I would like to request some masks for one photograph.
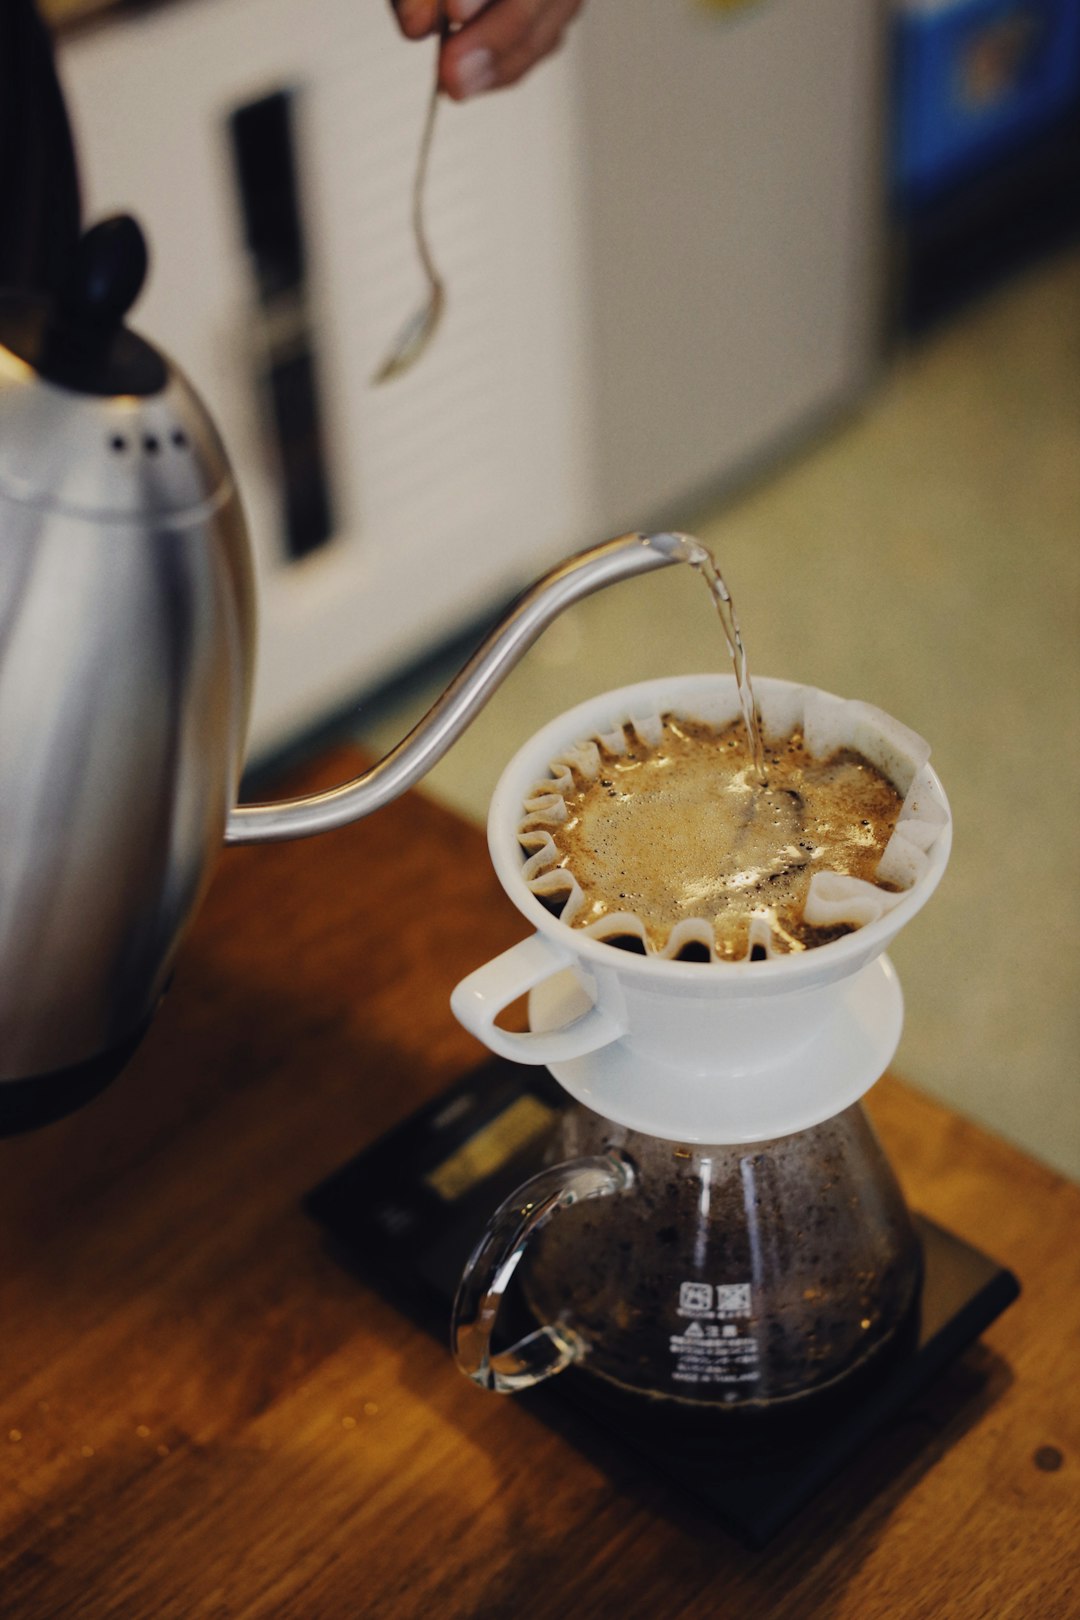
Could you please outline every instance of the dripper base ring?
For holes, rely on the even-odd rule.
[[[622,1126],[660,1138],[689,1143],[736,1143],[775,1139],[818,1125],[859,1100],[881,1076],[896,1052],[903,1021],[903,999],[899,979],[888,957],[882,954],[845,982],[832,1017],[817,1027],[803,1044],[759,1068],[725,1068],[720,1047],[715,1071],[704,1075],[635,1051],[626,1037],[581,1057],[548,1064],[551,1074],[576,1101]],[[530,1029],[544,1032],[564,1026],[583,1011],[585,1002],[572,970],[547,979],[529,994]],[[763,1018],[769,1014],[768,999],[761,1001]]]

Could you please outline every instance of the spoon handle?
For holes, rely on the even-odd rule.
[[[435,76],[427,107],[421,138],[413,189],[412,220],[418,254],[433,293],[442,291],[442,282],[433,260],[425,226],[423,202],[440,94],[439,79],[442,47],[449,35],[450,24],[443,5],[439,7],[439,44],[436,56]]]
[[[439,98],[439,77],[442,47],[451,30],[444,4],[439,11],[439,40],[434,79],[427,106],[412,189],[412,226],[418,258],[427,284],[426,295],[422,304],[407,321],[372,379],[373,384],[381,384],[408,371],[423,353],[441,320],[445,305],[444,285],[434,263],[424,222],[424,197]]]

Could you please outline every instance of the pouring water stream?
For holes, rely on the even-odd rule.
[[[713,599],[731,657],[738,690],[741,711],[747,734],[755,774],[759,787],[767,786],[764,748],[743,639],[733,601],[711,551],[693,536],[681,534],[676,537],[682,543],[678,558],[688,563],[704,580]]]

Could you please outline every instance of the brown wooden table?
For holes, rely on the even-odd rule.
[[[913,1204],[1016,1270],[1025,1291],[978,1345],[763,1553],[743,1551],[697,1504],[602,1434],[583,1452],[516,1401],[479,1393],[458,1374],[441,1345],[335,1264],[299,1203],[306,1190],[482,1057],[447,1009],[450,989],[460,974],[522,935],[523,926],[490,875],[481,834],[416,796],[345,832],[311,842],[226,853],[157,1022],[131,1067],[87,1110],[36,1135],[0,1143],[0,1366],[0,1612],[5,1620],[398,1617],[725,1616],[1070,1620],[1080,1614],[1079,1189],[891,1077],[873,1091],[870,1108]],[[342,777],[352,757],[341,753],[316,775],[325,783]]]

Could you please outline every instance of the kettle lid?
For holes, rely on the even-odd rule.
[[[158,350],[123,324],[142,287],[148,266],[147,246],[138,222],[129,215],[115,215],[100,222],[81,236],[70,267],[53,300],[22,292],[0,293],[0,344],[34,370],[44,380],[78,393],[100,396],[123,395],[145,397],[162,392],[168,380],[168,366]]]

